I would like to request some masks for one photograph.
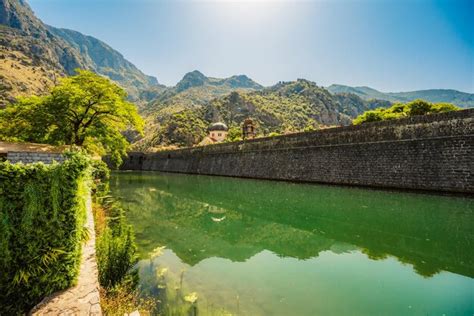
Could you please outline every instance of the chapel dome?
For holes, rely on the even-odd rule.
[[[228,129],[227,125],[221,122],[217,122],[210,125],[208,129],[210,131],[228,131]]]

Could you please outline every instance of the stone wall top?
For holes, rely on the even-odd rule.
[[[147,156],[155,156],[159,157],[173,155],[204,154],[275,149],[315,146],[325,146],[347,144],[379,142],[390,141],[411,140],[423,138],[452,137],[464,135],[474,135],[474,109],[428,115],[414,116],[401,119],[367,123],[359,125],[332,128],[315,131],[270,137],[259,138],[251,140],[180,149],[147,154]],[[133,155],[142,153],[130,153]]]

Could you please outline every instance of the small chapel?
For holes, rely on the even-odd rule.
[[[199,144],[200,146],[223,142],[226,138],[228,133],[228,129],[227,125],[221,122],[217,122],[212,124],[208,127],[208,134]]]

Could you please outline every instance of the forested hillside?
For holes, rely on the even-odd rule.
[[[209,89],[207,85],[191,85],[187,88],[165,100],[174,100],[168,103],[163,102],[160,107],[156,108],[158,101],[154,103],[155,108],[148,109],[146,136],[135,144],[136,149],[147,150],[153,148],[172,145],[181,146],[189,146],[199,143],[206,134],[206,129],[211,122],[221,121],[226,123],[230,128],[230,139],[238,136],[241,124],[245,118],[251,117],[257,121],[259,136],[268,135],[272,133],[288,133],[321,128],[329,126],[350,124],[352,118],[368,110],[380,107],[388,107],[391,103],[387,101],[377,100],[365,101],[353,94],[347,94],[333,95],[323,88],[308,80],[300,79],[292,82],[281,82],[271,87],[253,91],[233,91],[223,96],[217,97],[209,101],[205,100],[213,93],[208,93]],[[169,92],[164,92],[158,99],[163,98]],[[201,98],[188,98],[190,94]],[[181,89],[174,87],[175,91]]]

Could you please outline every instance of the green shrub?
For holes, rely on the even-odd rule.
[[[107,182],[110,178],[110,170],[107,165],[106,163],[101,160],[93,160],[91,161],[92,169],[92,176],[93,178],[102,182]]]
[[[138,272],[133,268],[138,260],[132,227],[126,223],[126,219],[123,210],[118,203],[108,197],[102,204],[107,220],[107,225],[97,238],[96,250],[99,274],[99,284],[109,291],[118,286],[123,286],[126,284],[128,288],[135,289],[138,283]]]
[[[357,117],[353,120],[353,124],[355,125],[367,122],[371,122],[380,121],[384,120],[383,113],[383,109],[379,109],[375,110],[367,111]]]
[[[272,132],[268,134],[268,137],[272,137],[278,136],[282,135],[276,132]]]
[[[24,313],[46,296],[56,291],[72,286],[77,278],[81,254],[81,242],[86,235],[84,226],[86,214],[86,201],[89,189],[89,160],[85,155],[78,153],[71,153],[63,164],[45,165],[41,163],[23,165],[0,162],[0,310],[7,315]]]
[[[429,114],[432,108],[432,104],[428,102],[421,100],[415,100],[415,101],[408,103],[405,107],[405,108],[404,112],[411,116],[416,115],[422,115]]]
[[[92,172],[92,180],[93,178],[92,190],[94,194],[94,197],[102,197],[108,194],[109,188],[110,170],[105,162],[101,160],[91,160]]]

